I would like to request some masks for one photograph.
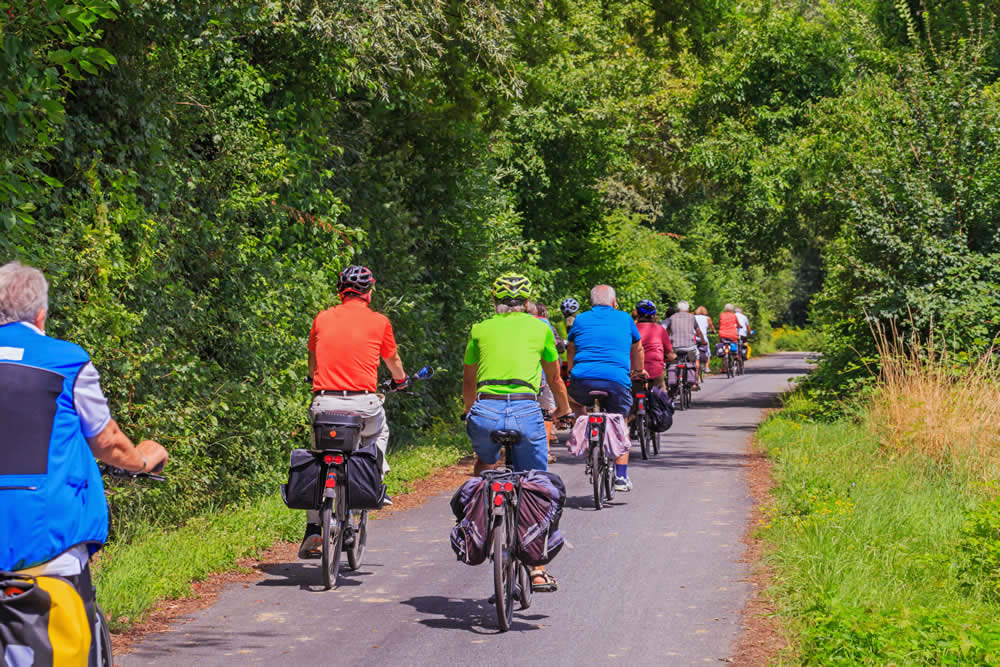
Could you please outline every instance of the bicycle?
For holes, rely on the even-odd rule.
[[[640,444],[642,459],[647,460],[659,453],[660,445],[660,433],[654,431],[651,424],[651,417],[646,409],[647,395],[653,384],[648,380],[644,380],[642,389],[634,392],[634,403],[636,407],[634,415],[636,438]]]
[[[604,447],[608,414],[601,411],[600,399],[609,396],[608,392],[598,391],[590,391],[589,396],[593,402],[593,411],[589,412],[587,429],[589,446],[585,472],[592,482],[595,511],[602,509],[602,500],[604,505],[609,505],[615,496],[615,468]],[[586,406],[590,411],[590,405]]]
[[[96,664],[102,667],[113,667],[113,655],[110,630],[106,615],[100,605],[95,602],[95,613],[94,636],[96,644]],[[133,480],[140,479],[147,479],[161,482],[166,481],[166,477],[157,474],[162,467],[149,472],[132,472],[100,462],[99,467],[102,474],[113,478]]]
[[[686,410],[690,408],[692,397],[692,391],[688,376],[689,362],[679,360],[675,363],[676,375],[677,373],[676,382],[671,388],[672,396],[676,398],[676,408],[679,410]]]
[[[349,461],[352,454],[361,443],[362,417],[351,412],[332,412],[318,414],[312,426],[317,432],[317,443],[327,442],[334,446],[308,450],[321,462],[319,479],[323,481],[323,490],[320,508],[321,538],[322,542],[321,561],[322,583],[326,591],[337,585],[341,564],[340,553],[346,553],[348,568],[353,571],[361,567],[366,548],[369,510],[350,508],[347,494]],[[416,380],[425,380],[433,376],[434,370],[430,367],[424,367],[412,377]],[[381,385],[386,390],[391,389],[391,381]]]
[[[517,521],[520,496],[520,480],[527,472],[514,472],[512,447],[521,440],[522,434],[515,430],[497,430],[491,432],[491,439],[505,449],[505,464],[504,468],[483,471],[482,478],[487,482],[491,495],[491,531],[492,547],[490,557],[493,563],[494,594],[490,601],[495,605],[500,632],[507,632],[512,625],[513,602],[515,597],[520,601],[521,609],[530,608],[532,592],[531,568],[518,560],[514,554],[517,540]]]
[[[739,351],[739,344],[734,342],[727,341],[725,344],[725,355],[724,362],[727,378],[733,378],[742,373],[742,360]]]

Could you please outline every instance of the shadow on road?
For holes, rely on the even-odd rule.
[[[441,596],[419,596],[400,602],[412,607],[420,614],[433,615],[439,617],[421,619],[417,622],[426,627],[438,629],[451,629],[466,630],[475,634],[488,635],[499,634],[496,624],[496,616],[495,607],[484,599],[452,598]],[[511,627],[512,632],[539,630],[537,622],[548,617],[543,614],[529,614],[515,610]]]
[[[630,465],[634,464],[643,467],[655,467],[683,469],[702,468],[720,468],[724,469],[739,468],[747,462],[744,454],[730,454],[691,449],[669,448],[661,448],[660,453],[653,458],[646,460],[633,456],[630,460]]]
[[[267,574],[277,578],[266,578],[256,583],[256,586],[269,587],[287,587],[296,586],[301,590],[308,591],[323,592],[319,560],[287,563],[280,562],[272,563],[262,563],[258,569]],[[382,565],[364,562],[359,570],[353,571],[347,569],[346,564],[342,564],[338,577],[338,588],[342,588],[358,586],[363,583],[363,578],[375,574],[369,570]]]
[[[175,660],[179,659],[178,653],[197,647],[201,651],[217,648],[221,651],[230,650],[235,644],[243,650],[266,650],[284,638],[282,632],[257,630],[241,632],[225,631],[221,629],[197,628],[184,627],[178,630],[171,630],[151,641],[145,643],[132,655],[147,660],[172,656]]]
[[[778,406],[780,402],[779,396],[772,392],[753,392],[729,398],[723,397],[706,397],[702,399],[696,395],[693,399],[690,410],[720,409],[734,407],[753,408],[764,409]],[[677,411],[674,416],[683,415],[685,411]]]

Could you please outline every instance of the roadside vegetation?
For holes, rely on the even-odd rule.
[[[792,394],[783,410],[760,427],[758,442],[774,463],[774,503],[767,508],[762,534],[773,548],[769,558],[777,573],[772,594],[798,641],[787,661],[808,664],[996,664],[1000,659],[1000,472],[996,452],[1000,450],[1000,373],[988,357],[972,368],[963,367],[931,345],[893,342],[880,338],[881,372],[862,398],[851,403],[849,412],[833,420],[803,393]]]

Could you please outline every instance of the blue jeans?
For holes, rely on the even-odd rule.
[[[510,401],[499,399],[476,400],[466,419],[466,429],[476,454],[483,463],[490,464],[496,463],[499,459],[500,445],[492,441],[490,433],[496,430],[516,430],[522,434],[521,440],[513,446],[513,469],[518,472],[529,470],[547,470],[548,460],[548,447],[542,412],[538,402],[531,400]]]

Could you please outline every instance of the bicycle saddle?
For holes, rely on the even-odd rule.
[[[602,391],[595,390],[589,392],[588,395],[595,398],[601,398],[608,397],[610,393]]]
[[[490,436],[493,441],[501,445],[509,443],[513,444],[519,441],[522,436],[520,432],[515,430],[496,430],[491,432]]]

